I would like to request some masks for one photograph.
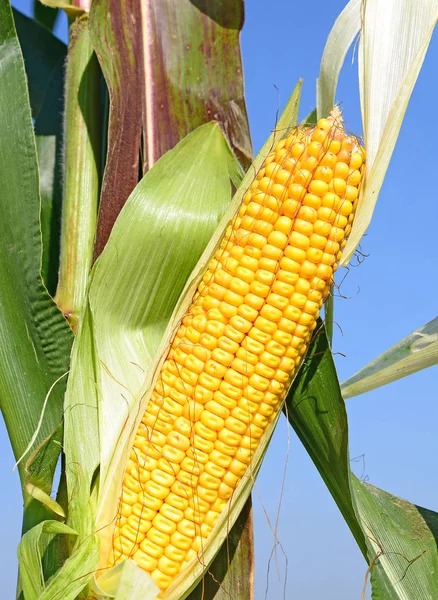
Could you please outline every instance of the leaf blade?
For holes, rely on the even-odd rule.
[[[436,365],[438,361],[438,316],[411,334],[377,357],[353,376],[341,384],[341,388],[344,399],[356,396],[414,373],[422,369]]]

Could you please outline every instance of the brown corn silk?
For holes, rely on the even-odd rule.
[[[135,437],[124,476],[109,567],[129,557],[151,575],[163,591],[192,560],[202,560],[203,547],[221,513],[233,500],[233,493],[242,477],[251,477],[251,459],[267,426],[276,417],[293,378],[303,358],[351,228],[364,170],[365,152],[356,139],[345,134],[339,112],[335,110],[329,119],[321,119],[314,128],[295,129],[272,150],[243,198],[242,204],[227,230],[193,298],[192,304],[176,333]]]

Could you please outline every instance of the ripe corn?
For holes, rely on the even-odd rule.
[[[297,129],[276,145],[246,193],[239,211],[227,231],[198,288],[190,308],[174,338],[135,438],[124,477],[110,565],[129,557],[152,576],[163,591],[191,559],[201,553],[207,538],[251,462],[252,457],[267,426],[275,418],[294,375],[305,353],[352,224],[364,168],[364,151],[354,138],[347,136],[333,117],[320,120],[315,128]]]

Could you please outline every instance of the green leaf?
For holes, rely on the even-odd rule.
[[[93,41],[108,86],[111,102],[109,120],[107,165],[103,182],[96,248],[96,256],[102,251],[118,213],[138,181],[139,158],[142,153],[140,165],[144,172],[188,133],[204,123],[215,120],[219,123],[240,163],[247,169],[251,161],[252,152],[244,98],[239,36],[243,21],[243,0],[228,0],[218,3],[187,1],[176,4],[171,0],[146,0],[141,3],[131,0],[121,3],[117,0],[93,0],[90,16],[90,29]],[[145,143],[141,149],[142,135]]]
[[[342,384],[341,388],[344,399],[361,394],[409,375],[418,371],[438,364],[438,316],[431,321],[408,336],[372,361],[357,373]]]
[[[46,6],[39,0],[34,0],[34,17],[36,21],[51,31],[53,29],[58,15],[59,9]]]
[[[59,377],[68,371],[71,335],[68,325],[44,287],[41,278],[41,246],[39,185],[35,145],[24,65],[9,5],[2,2],[0,9],[0,41],[2,48],[0,63],[0,173],[2,184],[0,207],[3,223],[0,239],[0,346],[3,350],[0,354],[0,402],[14,452],[17,460],[23,455],[37,428],[44,402],[50,388]],[[64,379],[52,390],[34,446],[39,447],[58,427],[62,419]],[[36,460],[31,465],[30,481],[50,495],[53,473],[61,446],[52,437],[52,443],[41,447],[45,455],[44,464]],[[25,528],[41,518],[37,501],[32,501],[36,513],[27,512]],[[20,464],[20,474],[23,487],[27,484],[23,460]]]
[[[326,336],[323,324],[319,320],[314,339],[307,353],[303,364],[288,394],[286,401],[287,417],[308,452],[350,528],[362,552],[367,553],[364,537],[356,517],[350,490],[348,444],[348,426],[345,406],[339,388],[332,354]]]
[[[14,9],[13,12],[15,25],[24,59],[28,81],[29,94],[33,119],[37,118],[44,103],[48,91],[53,84],[53,79],[61,77],[66,55],[66,46],[48,30],[37,22]]]
[[[42,242],[43,246],[42,276],[50,294],[55,295],[58,277],[61,227],[63,164],[62,156],[63,144],[64,66],[66,55],[66,46],[35,21],[14,10],[14,19],[25,62],[29,93],[35,121],[35,130],[40,180]],[[53,10],[45,7],[37,0],[36,5],[45,10]]]
[[[432,600],[438,597],[438,553],[437,549],[438,533],[438,514],[434,512],[412,504],[375,487],[364,483],[352,476],[352,484],[358,517],[367,540],[369,563],[374,576],[373,581],[382,597],[397,600]]]
[[[373,582],[373,598],[380,600],[431,600],[438,595],[438,551],[436,542],[438,517],[436,513],[420,508],[360,481],[350,473],[348,449],[348,427],[345,408],[337,378],[334,363],[321,322],[301,369],[287,397],[287,416],[321,475],[368,562]]]
[[[45,589],[45,581],[53,574],[44,570],[43,566],[45,553],[52,542],[55,535],[76,535],[76,532],[64,524],[54,521],[44,521],[34,527],[24,535],[18,547],[18,554],[21,570],[21,578],[24,595],[25,600],[38,600]]]

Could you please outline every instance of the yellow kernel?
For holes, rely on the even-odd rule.
[[[305,188],[301,185],[297,183],[292,183],[289,187],[289,195],[290,199],[299,202],[301,202],[306,194],[306,188]],[[288,214],[288,216],[294,216],[292,215]],[[284,207],[283,210],[284,212]]]
[[[186,555],[186,550],[183,550],[171,544],[169,544],[164,550],[164,552],[165,556],[180,563],[182,563]]]
[[[288,217],[292,219],[294,219],[298,212],[301,205],[299,201],[290,199],[288,199],[283,202],[282,207],[283,214]]]
[[[215,392],[214,397],[217,402],[221,405],[228,410],[231,410],[236,404],[236,399],[234,399],[228,396],[221,391],[219,390]],[[226,388],[225,389],[231,385],[226,382],[222,382],[220,387],[224,386]]]
[[[356,169],[356,170],[360,168],[363,162],[363,157],[361,153],[357,152],[353,152],[351,155],[350,166],[351,169]]]
[[[309,222],[305,220],[298,218],[297,218],[294,223],[294,233],[297,232],[302,234],[309,238],[312,233],[313,233],[313,225]],[[292,240],[291,238],[291,242],[292,244]]]
[[[167,436],[166,442],[171,445],[178,449],[183,451],[187,450],[190,444],[188,437],[184,435],[177,431],[171,431]]]
[[[173,521],[163,516],[162,514],[158,513],[153,521],[153,525],[157,530],[170,536],[176,529],[176,523]]]
[[[323,181],[321,182],[329,183],[333,178],[333,172],[331,168],[327,166],[319,166],[315,171],[314,176],[314,180]]]
[[[335,164],[336,164],[338,159],[335,153],[331,152],[327,152],[321,157],[320,164],[322,166],[329,166],[330,168],[334,168]]]
[[[323,119],[319,119],[316,126],[326,131],[329,131],[332,127],[332,123],[328,119],[322,118]]]
[[[261,283],[267,286],[271,286],[275,279],[275,274],[272,272],[268,270],[262,268],[257,271],[256,275],[256,279]],[[260,266],[263,266],[261,261],[266,261],[266,259],[261,259],[260,262]]]
[[[180,549],[182,550],[186,550],[190,548],[192,543],[192,536],[188,536],[183,534],[179,531],[177,530],[172,534],[171,538],[171,542],[175,547]]]
[[[199,498],[206,502],[211,503],[216,499],[218,494],[216,490],[212,489],[208,489],[200,485],[197,488],[197,494]],[[221,444],[221,442],[216,441],[216,444]]]
[[[153,543],[159,546],[164,547],[169,544],[170,540],[170,535],[153,528],[147,532],[147,539]]]
[[[163,590],[168,587],[171,582],[173,578],[173,576],[167,575],[157,568],[151,573],[151,578],[155,581],[159,588]]]
[[[326,130],[321,128],[316,127],[311,136],[313,141],[317,141],[318,142],[323,143],[326,141],[328,134]]]
[[[305,146],[303,142],[295,142],[290,149],[290,153],[293,157],[299,159],[297,158],[301,157],[305,149]]]
[[[196,527],[195,523],[185,518],[180,522],[178,523],[177,527],[177,531],[181,533],[183,535],[189,537],[194,538],[196,534]]]
[[[339,213],[340,215],[348,217],[352,213],[353,209],[353,203],[346,199],[342,201],[342,202],[339,209]]]
[[[287,246],[288,242],[288,238],[286,234],[281,231],[274,231],[269,234],[268,239],[269,244],[270,244],[280,249],[284,249]]]
[[[224,424],[224,420],[220,417],[213,413],[208,410],[204,410],[200,417],[201,421],[206,427],[215,431],[219,431],[223,428]]]
[[[229,486],[229,487],[234,488],[236,487],[240,479],[241,478],[235,475],[235,474],[231,472],[227,472],[223,478],[223,483],[224,483]]]
[[[351,153],[350,151],[345,149],[341,149],[338,153],[337,156],[337,160],[340,162],[345,162],[346,164],[350,164],[351,157]]]
[[[245,302],[251,310],[259,311],[264,302],[263,297],[261,297],[253,293],[250,293],[245,296]]]
[[[318,215],[319,219],[328,223],[332,223],[335,221],[336,217],[336,212],[333,210],[327,207],[321,207],[318,211]]]
[[[263,429],[252,423],[251,423],[247,429],[247,435],[251,438],[256,439],[260,439],[264,432]],[[280,393],[284,388],[284,386],[278,386],[279,391],[281,387],[281,391],[277,392]],[[270,388],[274,382],[274,380],[270,383]]]
[[[251,329],[252,325],[251,321],[248,320],[239,315],[235,315],[237,316],[233,316],[230,320],[230,325],[236,329],[236,330],[241,332],[245,334],[246,333]]]
[[[183,409],[183,417],[192,422],[197,421],[200,417],[200,416],[204,409],[203,405],[201,403],[193,401],[194,400],[189,400],[185,405]]]
[[[288,304],[288,297],[274,293],[271,293],[267,298],[267,303],[282,311],[283,310],[285,309]],[[290,294],[293,290],[292,286],[287,286],[291,289]],[[284,285],[288,285],[289,284],[284,284],[284,282],[277,282]]]
[[[308,252],[307,253],[307,259],[309,259],[305,262],[317,263],[321,262],[323,256],[323,252],[321,249],[317,248],[309,248]],[[309,277],[313,277],[313,275],[309,275]]]
[[[322,144],[317,141],[313,141],[307,146],[306,151],[309,156],[317,158],[322,154],[323,150]]]
[[[210,474],[206,472],[204,472],[200,477],[200,485],[209,490],[216,490],[218,489],[221,482],[219,478],[215,477]]]
[[[214,477],[220,479],[224,476],[225,472],[226,472],[224,468],[220,467],[213,462],[209,461],[206,465],[205,471]]]
[[[318,267],[317,272],[317,276],[321,279],[325,281],[327,281],[331,280],[333,273],[333,271],[329,265],[324,264],[320,264]]]
[[[204,440],[213,442],[217,437],[216,431],[210,428],[211,427],[206,427],[201,421],[197,421],[194,426],[194,431],[195,429],[196,434],[204,439]],[[213,413],[209,414],[213,416]]]
[[[188,499],[183,496],[172,491],[169,494],[166,499],[166,504],[167,504],[181,511],[185,511],[188,506]]]
[[[310,244],[309,237],[306,235],[297,231],[293,231],[290,237],[290,246],[293,248],[298,248],[303,250],[307,250]],[[309,225],[311,229],[313,226],[305,221],[301,222],[307,225]],[[286,253],[288,257],[290,253]]]
[[[361,174],[359,170],[349,170],[347,181],[348,184],[353,186],[357,186],[360,184],[361,178]]]
[[[258,439],[254,439],[252,436],[248,435],[244,435],[242,438],[242,448],[251,450],[255,450],[258,446]]]
[[[223,499],[228,499],[233,495],[234,489],[228,485],[224,483],[221,483],[221,484],[218,491],[219,497]]]
[[[334,168],[334,177],[336,178],[340,178],[346,180],[348,177],[350,169],[348,165],[342,162],[337,162],[337,163]]]
[[[310,242],[306,236],[300,237],[302,234],[297,233],[297,234],[294,238],[295,242],[301,243],[306,248],[297,247],[296,245],[292,245],[288,246],[285,250],[285,257],[289,259],[295,263],[294,265],[288,262],[283,258],[280,262],[280,266],[285,269],[294,273],[298,273],[299,271],[300,265],[306,257],[306,250]],[[278,276],[280,279],[280,272]],[[290,267],[286,267],[287,264]]]
[[[212,391],[214,391],[218,389],[220,384],[220,379],[211,375],[207,374],[205,371],[199,375],[199,384],[208,389]]]
[[[159,469],[154,469],[151,474],[151,479],[157,484],[163,487],[167,488],[171,486],[175,480],[174,476]],[[150,490],[146,490],[151,494]]]
[[[332,192],[328,192],[322,199],[322,206],[325,207],[332,209],[336,211],[338,210],[341,203],[341,201],[338,195]]]
[[[255,295],[260,297],[261,298],[266,298],[270,291],[270,289],[269,285],[266,285],[258,281],[254,281],[251,285],[250,287],[250,291]]]
[[[304,198],[303,201],[303,206],[307,206],[314,209],[318,209],[321,205],[321,199],[320,197],[316,195],[311,193],[307,193]]]
[[[286,187],[280,183],[273,183],[271,191],[271,195],[278,200],[282,200],[287,194],[287,187]],[[283,177],[283,182],[287,184],[287,181],[291,179],[291,178],[290,174],[286,172],[286,177]]]
[[[344,196],[347,188],[347,184],[345,180],[340,178],[334,178],[331,182],[329,186],[330,191],[332,191],[338,195],[339,197]]]
[[[158,500],[162,500],[168,495],[169,491],[168,487],[164,485],[161,485],[152,480],[145,483],[144,487],[145,493],[150,495],[154,498]]]
[[[135,562],[136,562],[138,566],[147,572],[153,572],[158,564],[158,560],[146,554],[139,548],[132,557]]]
[[[322,197],[328,192],[328,185],[326,182],[319,180],[313,180],[309,185],[309,192],[317,196]]]
[[[347,185],[345,193],[345,198],[351,202],[354,202],[357,198],[359,193],[358,188],[352,185]]]
[[[293,178],[294,182],[299,184],[305,187],[309,184],[310,181],[312,176],[310,171],[304,168],[300,168],[300,169],[296,171]]]
[[[241,397],[242,393],[241,389],[231,384],[226,381],[222,381],[220,387],[220,391],[228,397],[234,400],[238,400]]]
[[[166,459],[172,462],[179,463],[182,461],[185,455],[183,451],[177,449],[170,446],[166,444],[162,449],[162,456]]]
[[[328,223],[323,220],[318,219],[315,223],[314,226],[314,233],[326,237],[329,235],[332,228],[330,223]],[[330,210],[332,209],[328,209],[326,210]]]
[[[146,534],[147,532],[152,526],[151,520],[155,516],[156,512],[146,507],[142,507],[141,516],[134,515],[130,515],[127,522],[130,526],[141,534]]]

